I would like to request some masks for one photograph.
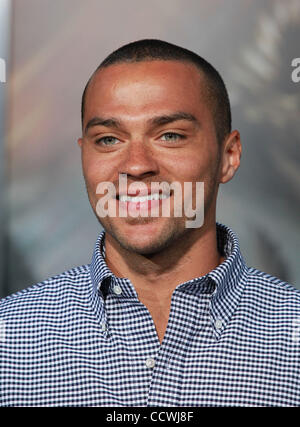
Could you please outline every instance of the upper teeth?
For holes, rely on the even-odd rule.
[[[156,193],[152,195],[142,196],[134,196],[120,195],[119,199],[123,202],[132,202],[136,203],[140,202],[141,203],[147,201],[154,200],[165,199],[169,197],[169,196],[165,194],[160,194]]]

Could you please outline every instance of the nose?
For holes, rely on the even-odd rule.
[[[135,179],[139,178],[139,179],[154,175],[156,175],[159,171],[159,169],[157,161],[154,157],[153,153],[150,147],[144,142],[140,140],[132,141],[128,144],[128,148],[125,155],[123,160],[120,166],[119,173],[127,174],[127,176]]]

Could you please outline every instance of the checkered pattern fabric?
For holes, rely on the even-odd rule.
[[[217,222],[218,249],[225,255],[225,261],[205,276],[180,284],[173,293],[169,321],[162,345],[158,339],[153,321],[147,309],[138,299],[133,284],[127,279],[115,277],[105,263],[104,254],[105,233],[100,233],[91,264],[76,268],[3,299],[0,307],[0,406],[298,406],[300,402],[299,350],[300,346],[300,293],[290,285],[255,269],[247,267],[240,252],[237,236],[227,227]]]

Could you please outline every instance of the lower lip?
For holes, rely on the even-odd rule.
[[[153,210],[159,208],[165,201],[169,200],[169,196],[168,198],[155,200],[149,200],[142,202],[119,201],[119,203],[120,209],[125,210],[130,214],[130,212],[135,213],[149,213],[151,217],[151,210]]]

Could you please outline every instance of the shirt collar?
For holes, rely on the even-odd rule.
[[[226,258],[223,262],[205,276],[200,278],[196,278],[184,284],[193,283],[193,288],[196,289],[194,284],[198,282],[203,287],[212,292],[210,300],[210,308],[211,320],[213,324],[215,336],[218,338],[224,329],[236,308],[244,288],[246,281],[248,269],[240,251],[238,239],[234,232],[229,227],[217,222],[216,225],[218,250]],[[136,295],[135,291],[130,289],[127,285],[130,283],[128,279],[119,279],[110,270],[105,261],[105,232],[103,231],[99,236],[96,243],[90,268],[92,283],[95,292],[101,291],[101,286],[107,278],[111,278],[115,282],[122,280],[122,284],[126,286],[128,295],[132,296]]]
[[[233,314],[240,300],[242,293],[247,282],[248,268],[241,253],[238,239],[235,233],[228,227],[220,223],[216,223],[217,231],[217,241],[219,251],[225,255],[225,260],[207,275],[215,283],[216,287],[210,299],[212,320],[216,337],[219,337]]]
[[[101,289],[101,285],[106,278],[115,277],[107,265],[105,261],[105,231],[100,233],[100,234],[96,242],[95,248],[90,266],[90,271],[93,287],[96,293]]]

